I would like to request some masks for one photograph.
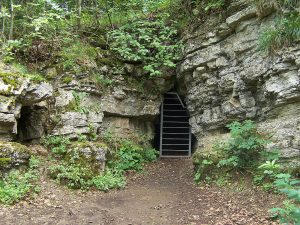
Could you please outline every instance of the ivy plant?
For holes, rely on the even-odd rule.
[[[137,63],[143,63],[143,69],[148,72],[152,76],[157,76],[162,74],[161,69],[163,67],[172,68],[176,67],[175,62],[179,57],[179,51],[181,47],[181,43],[176,42],[177,36],[177,30],[173,26],[169,26],[164,23],[162,19],[156,19],[154,20],[140,20],[134,21],[123,26],[118,29],[111,31],[109,34],[111,42],[111,47],[113,51],[119,55],[122,60]]]

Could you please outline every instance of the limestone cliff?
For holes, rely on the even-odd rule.
[[[196,30],[185,37],[185,45],[184,59],[178,66],[178,77],[181,92],[186,96],[186,101],[190,115],[190,124],[198,142],[196,148],[200,150],[204,150],[213,144],[226,132],[225,125],[234,120],[242,120],[249,119],[257,121],[261,130],[272,133],[275,146],[282,150],[283,157],[296,157],[300,155],[300,133],[299,129],[300,95],[299,82],[300,70],[300,45],[296,42],[293,47],[285,48],[273,55],[268,55],[258,49],[259,38],[262,31],[267,27],[273,26],[275,21],[273,8],[266,10],[267,14],[258,16],[256,6],[250,1],[233,1],[221,16],[212,16]]]
[[[185,98],[190,116],[190,124],[197,141],[195,148],[201,151],[208,147],[227,132],[225,125],[232,121],[250,119],[257,121],[261,129],[272,133],[275,145],[281,149],[285,158],[298,157],[300,152],[300,133],[299,129],[300,95],[299,83],[300,59],[300,45],[296,42],[292,47],[284,48],[272,56],[258,50],[258,39],[263,29],[274,25],[275,13],[272,7],[266,9],[264,15],[258,15],[258,10],[252,1],[234,0],[221,15],[211,15],[197,28],[183,37],[185,46],[184,57],[177,67],[177,82],[179,91]],[[120,136],[129,136],[133,131],[153,137],[154,133],[154,121],[158,117],[163,94],[175,86],[175,71],[165,71],[163,78],[143,79],[143,71],[138,65],[114,61],[107,56],[109,52],[104,48],[95,55],[93,60],[83,60],[85,69],[77,74],[70,71],[62,71],[60,63],[46,67],[41,71],[48,78],[48,82],[42,81],[37,82],[25,76],[7,75],[13,71],[2,64],[0,76],[0,140],[17,140],[30,141],[38,139],[45,135],[68,135],[73,137],[83,134],[95,133],[100,134],[108,130]],[[100,83],[91,78],[91,71],[99,77]]]

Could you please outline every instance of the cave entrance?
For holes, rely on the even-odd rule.
[[[159,122],[156,126],[157,131],[156,134],[156,145],[160,151],[160,157],[190,157],[192,153],[192,138],[191,129],[189,123],[189,117],[188,112],[185,105],[181,99],[177,92],[170,91],[165,94],[163,102],[161,106],[161,113]]]
[[[17,140],[21,142],[30,142],[34,141],[38,142],[40,138],[44,135],[44,127],[45,123],[43,122],[45,119],[45,109],[46,108],[35,105],[31,106],[24,106],[21,108],[20,117],[18,120],[18,125]]]

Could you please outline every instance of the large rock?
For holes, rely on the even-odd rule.
[[[30,149],[29,149],[25,146],[18,143],[12,142],[0,142],[0,170],[5,170],[21,166],[27,166],[30,156]]]
[[[41,82],[43,83],[36,84],[32,83],[25,89],[20,97],[20,102],[24,105],[32,105],[39,102],[43,101],[49,98],[53,95],[53,87],[49,83]]]
[[[98,142],[73,142],[68,148],[68,150],[66,156],[65,156],[67,161],[74,158],[75,155],[76,163],[80,164],[84,166],[88,166],[91,169],[96,173],[100,173],[104,171],[106,158],[105,157],[108,149],[106,145],[102,143]]]
[[[195,30],[194,34],[190,34],[186,42],[185,58],[178,66],[179,89],[186,98],[187,107],[191,116],[190,121],[192,131],[198,139],[198,148],[202,149],[207,138],[213,136],[218,137],[215,133],[228,131],[225,125],[234,120],[252,119],[258,121],[260,128],[273,134],[274,145],[282,150],[283,157],[300,157],[300,147],[298,141],[299,131],[299,117],[300,91],[299,87],[300,77],[300,67],[299,63],[300,49],[299,43],[270,57],[258,49],[260,34],[267,28],[274,25],[275,17],[271,7],[264,19],[259,19],[256,14],[256,8],[251,1],[233,1],[225,14],[228,18],[216,19],[213,15],[201,26],[210,30],[209,34],[200,30]]]
[[[40,121],[36,121],[39,117],[34,118],[29,121],[25,121],[24,122],[25,118],[21,118],[21,111],[23,106],[31,106],[35,104],[39,103],[48,99],[53,95],[53,89],[51,85],[45,82],[39,83],[31,80],[30,76],[20,73],[10,66],[4,64],[0,62],[0,140],[4,140],[8,141],[14,140],[18,134],[18,130],[23,130],[18,128],[18,124],[19,120],[28,126],[28,132],[31,128],[36,129],[41,129],[38,127],[33,127],[37,124],[40,124]],[[32,135],[35,137],[38,135]]]
[[[76,137],[80,134],[90,134],[90,133],[98,130],[102,122],[103,117],[103,113],[99,112],[100,113],[91,112],[87,113],[73,112],[66,112],[60,115],[60,120],[52,131],[52,134],[57,135],[67,135],[71,137]]]

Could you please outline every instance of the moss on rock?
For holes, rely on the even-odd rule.
[[[13,142],[0,142],[0,170],[3,169],[8,169],[24,165],[28,165],[29,160],[31,153],[30,149],[27,147],[19,143]]]
[[[6,87],[0,89],[0,94],[5,96],[10,95],[12,91],[17,90],[20,88],[25,79],[27,79],[30,81],[39,83],[45,80],[41,75],[37,74],[25,74],[17,72],[4,72],[0,71],[0,79]]]
[[[107,146],[103,143],[99,142],[79,141],[75,142],[72,142],[72,144],[68,146],[68,149],[66,154],[64,158],[65,161],[78,164],[84,167],[92,168],[90,169],[96,174],[98,174],[104,170],[105,156],[105,155],[107,151]]]

